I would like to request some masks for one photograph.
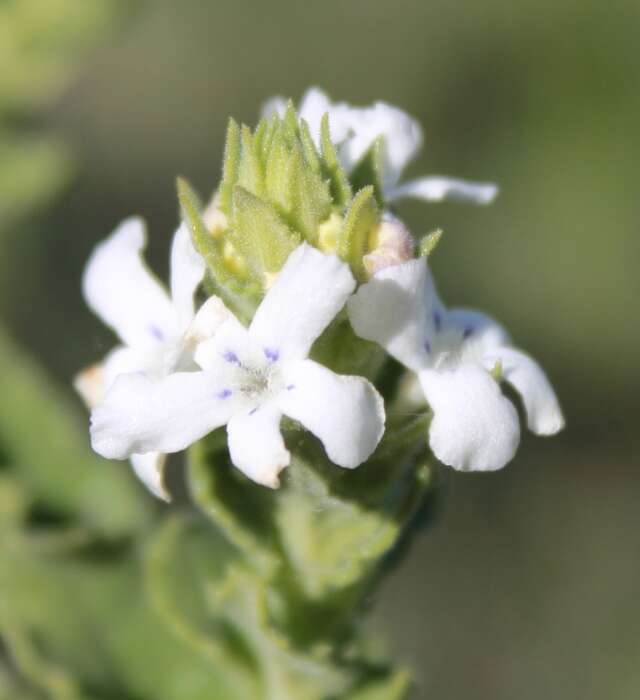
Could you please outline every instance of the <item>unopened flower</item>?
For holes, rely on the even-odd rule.
[[[381,221],[371,232],[369,238],[369,252],[363,256],[364,269],[369,277],[387,267],[401,263],[412,259],[414,251],[414,241],[412,235],[401,220],[386,212]]]
[[[514,457],[520,438],[519,418],[515,407],[501,392],[496,377],[510,383],[521,396],[526,410],[528,427],[535,433],[542,435],[555,434],[564,426],[564,419],[555,394],[544,372],[532,358],[511,346],[508,335],[503,328],[482,313],[460,309],[447,310],[439,300],[425,260],[417,259],[381,271],[369,282],[363,285],[349,301],[348,311],[355,332],[362,337],[379,343],[396,359],[416,373],[433,414],[429,435],[430,446],[440,461],[461,471],[487,471],[501,468]]]
[[[193,352],[198,342],[206,337],[215,311],[211,305],[204,307],[196,317],[194,307],[194,294],[204,274],[204,262],[193,248],[186,227],[181,226],[174,236],[171,253],[171,290],[170,295],[146,266],[141,256],[146,240],[144,222],[138,218],[128,218],[108,238],[97,246],[87,264],[83,279],[83,292],[88,305],[96,315],[118,335],[122,343],[108,354],[104,360],[79,374],[74,384],[90,408],[100,403],[118,375],[137,372],[154,379],[163,377],[178,369],[194,369]],[[165,455],[155,450],[141,450],[130,455],[131,462],[137,475],[156,496],[169,499],[162,480]]]
[[[364,378],[338,375],[307,357],[315,340],[339,312],[356,285],[349,268],[334,255],[326,255],[304,243],[291,254],[257,310],[248,330],[227,310],[213,337],[199,345],[194,358],[203,371],[174,373],[158,380],[143,374],[120,375],[102,403],[92,411],[92,445],[102,456],[121,459],[142,451],[174,452],[184,449],[218,427],[226,424],[231,461],[252,480],[271,487],[278,486],[278,474],[291,461],[279,428],[283,414],[299,422],[321,440],[330,459],[341,467],[354,468],[370,457],[385,429],[383,400],[372,385]]]
[[[423,142],[422,130],[418,122],[400,109],[383,102],[377,102],[367,108],[355,107],[343,102],[333,103],[324,92],[316,87],[311,87],[304,95],[298,111],[299,116],[308,123],[311,135],[319,145],[321,121],[324,115],[328,113],[332,139],[336,145],[341,163],[347,173],[351,172],[374,144],[379,137],[383,137],[383,180],[382,184],[385,200],[389,202],[406,198],[416,198],[431,202],[453,199],[487,205],[494,199],[498,191],[497,185],[490,183],[475,183],[449,177],[437,176],[422,177],[404,183],[400,182],[402,172],[419,151]],[[264,105],[263,113],[268,114],[275,112],[284,114],[287,102],[281,97],[273,97]]]

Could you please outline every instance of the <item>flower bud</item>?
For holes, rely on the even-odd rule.
[[[382,221],[372,230],[369,239],[369,251],[363,258],[363,264],[368,277],[370,278],[377,272],[387,267],[408,261],[413,257],[414,243],[412,235],[403,223],[397,218],[385,213]]]
[[[330,217],[320,224],[318,228],[318,248],[326,253],[332,253],[337,250],[339,233],[343,225],[343,217],[333,211]]]

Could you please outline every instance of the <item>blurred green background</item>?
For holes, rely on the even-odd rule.
[[[637,421],[640,416],[640,324],[638,320],[640,203],[638,159],[640,152],[640,7],[636,0],[521,0],[339,1],[155,0],[128,14],[124,26],[84,61],[72,84],[32,120],[71,153],[76,169],[61,198],[5,229],[0,268],[0,314],[15,337],[31,349],[55,378],[68,385],[75,371],[103,355],[113,340],[87,310],[79,292],[81,270],[91,248],[125,216],[138,212],[149,221],[154,268],[167,272],[166,247],[178,219],[174,177],[183,174],[208,195],[219,178],[225,124],[230,115],[253,125],[261,102],[276,92],[298,99],[308,85],[317,84],[335,98],[363,105],[379,98],[406,109],[423,123],[427,145],[410,172],[447,174],[501,183],[501,196],[491,208],[451,205],[402,204],[399,212],[418,233],[441,226],[446,234],[432,262],[446,301],[490,311],[545,366],[564,404],[569,428],[553,441],[526,438],[517,459],[501,473],[479,476],[445,475],[438,513],[377,601],[376,628],[388,630],[397,656],[414,664],[423,698],[506,700],[636,698],[640,695],[640,525]]]

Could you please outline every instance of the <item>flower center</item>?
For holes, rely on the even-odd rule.
[[[284,381],[279,364],[279,353],[269,348],[264,348],[261,354],[248,353],[253,356],[240,358],[236,352],[232,351],[226,352],[223,357],[233,368],[232,386],[234,393],[240,394],[251,406],[256,406],[270,399],[283,390],[284,386]]]

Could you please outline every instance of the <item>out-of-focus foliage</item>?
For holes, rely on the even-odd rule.
[[[49,0],[42,2],[31,0],[3,0],[0,4],[0,234],[5,227],[27,210],[31,213],[51,197],[69,177],[71,165],[69,158],[61,144],[44,136],[38,126],[42,111],[65,85],[90,47],[106,33],[127,7],[126,0]]]

